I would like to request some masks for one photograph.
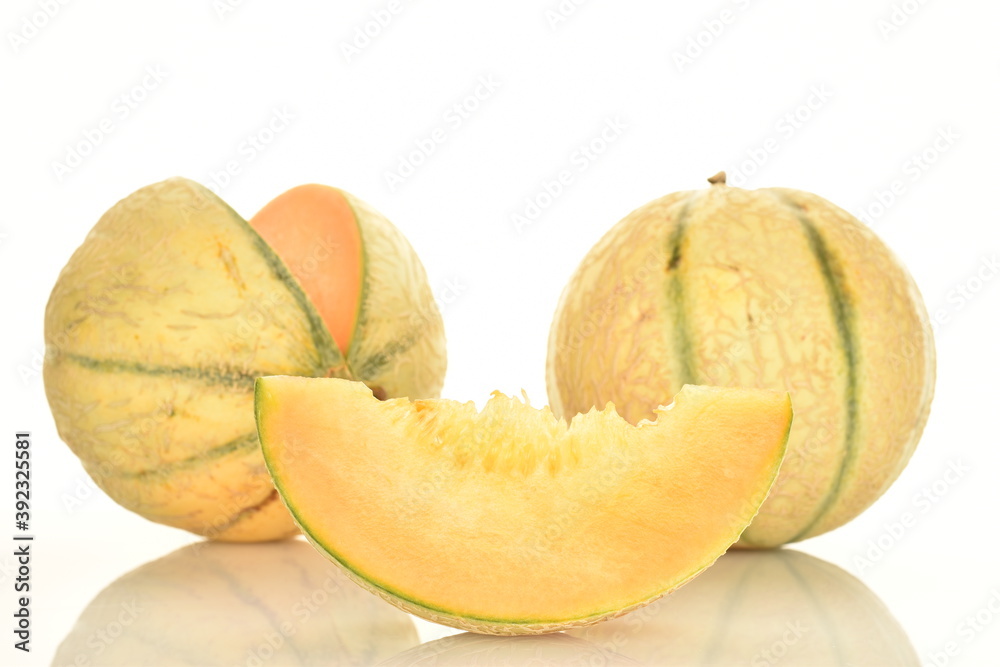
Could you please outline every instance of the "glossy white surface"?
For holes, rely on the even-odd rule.
[[[819,622],[774,665],[812,664],[792,649],[856,656],[856,664],[891,664],[876,657],[908,655],[907,640],[922,665],[1000,665],[1000,569],[997,565],[1000,451],[997,424],[1000,312],[1000,227],[996,223],[996,165],[1000,147],[997,39],[1000,5],[980,0],[953,3],[849,0],[836,3],[736,0],[713,4],[641,2],[408,2],[350,63],[342,47],[389,2],[346,3],[180,0],[165,3],[10,0],[0,10],[3,153],[0,162],[0,295],[3,318],[0,439],[24,428],[33,432],[32,653],[14,651],[9,631],[0,650],[0,665],[49,665],[61,644],[75,659],[71,633],[110,623],[89,604],[133,594],[114,581],[189,544],[195,538],[129,514],[97,491],[54,431],[39,373],[44,305],[57,273],[103,211],[137,187],[177,174],[211,184],[232,161],[239,170],[220,191],[246,217],[289,186],[316,181],[343,187],[371,203],[399,226],[420,253],[442,305],[449,341],[448,397],[483,401],[494,388],[544,401],[544,363],[548,328],[560,291],[578,261],[606,229],[630,210],[670,191],[697,187],[722,168],[751,187],[779,185],[814,191],[852,211],[866,211],[874,228],[912,271],[935,321],[939,363],[937,394],[924,438],[906,472],[882,499],[850,525],[795,547],[861,580],[860,599],[885,603],[878,621],[906,632],[884,645],[859,630],[851,596],[820,600],[805,608],[801,594],[816,583],[776,579],[774,605]],[[172,585],[148,603],[155,627],[118,651],[170,644],[198,663],[259,643],[271,618],[247,617],[232,594],[199,598]],[[785,636],[761,602],[747,601],[735,585],[698,629],[718,639],[719,657],[736,655],[744,665]],[[608,655],[576,638],[514,641],[465,639],[418,649],[418,655],[483,650],[482,664]],[[272,586],[281,566],[252,568],[234,557],[213,577],[252,580],[280,616],[296,591]],[[12,547],[0,549],[0,610],[10,623],[15,598]],[[440,127],[445,138],[402,183],[386,178]],[[695,651],[693,630],[679,638],[650,622],[648,643],[666,652]],[[56,167],[105,120],[111,128],[69,173]],[[13,523],[13,474],[8,462],[0,480],[0,515]],[[335,612],[318,650],[331,662],[340,617]],[[703,41],[702,53],[679,70],[674,57],[691,39]],[[416,620],[419,639],[429,643],[453,631]],[[702,35],[725,9],[730,20],[716,37]],[[365,617],[346,618],[351,636],[368,633]],[[550,22],[558,6],[575,7],[565,21]],[[9,540],[14,527],[0,523],[0,542]],[[686,623],[703,617],[677,605]],[[600,153],[588,157],[579,147],[593,142]],[[269,127],[277,112],[294,118]],[[317,656],[305,643],[295,657]],[[207,576],[195,561],[188,576]],[[453,109],[475,94],[467,112]],[[552,182],[569,174],[559,194]],[[401,646],[373,652],[381,659]]]
[[[311,665],[329,664],[440,665],[591,665],[707,665],[774,664],[903,666],[916,663],[916,653],[906,633],[871,590],[840,568],[798,551],[733,552],[674,594],[620,619],[580,630],[537,637],[489,637],[453,631],[415,619],[361,590],[301,540],[261,545],[192,544],[117,579],[88,604],[58,648],[54,664],[142,665],[147,664],[256,664]]]

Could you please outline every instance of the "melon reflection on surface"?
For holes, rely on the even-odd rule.
[[[571,634],[649,665],[765,665],[782,664],[821,667],[843,665],[889,667],[920,664],[907,635],[877,596],[860,581],[837,566],[800,552],[786,549],[768,552],[733,551],[720,558],[715,565],[679,591],[627,616]]]
[[[409,617],[354,585],[302,540],[266,544],[244,545],[205,542],[193,544],[129,572],[108,586],[89,604],[57,651],[53,665],[251,665],[371,665],[419,643],[415,626]]]
[[[566,667],[594,666],[609,667],[623,667],[641,664],[631,659],[578,638],[559,633],[544,635],[508,637],[490,636],[474,633],[461,633],[430,642],[404,652],[381,663],[377,667],[408,667],[412,666],[457,667],[521,667],[525,666]]]

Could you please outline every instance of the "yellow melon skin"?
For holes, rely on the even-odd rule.
[[[717,667],[736,665],[806,665],[810,667],[904,667],[921,664],[908,636],[877,596],[865,585],[839,567],[795,550],[730,552],[690,585],[624,618],[570,633],[647,666],[686,665]]]
[[[488,635],[540,634],[596,623],[629,612],[686,583],[732,546],[756,513],[778,473],[792,417],[788,395],[764,390],[686,386],[670,407],[657,409],[656,421],[630,426],[611,407],[575,417],[570,424],[497,392],[479,412],[474,404],[445,400],[377,400],[364,384],[337,379],[268,376],[257,381],[256,413],[264,458],[282,498],[309,540],[356,582],[388,602],[430,621]]]
[[[280,540],[298,530],[278,498],[261,456],[253,416],[253,386],[255,377],[274,373],[344,377],[364,381],[390,396],[436,396],[441,389],[445,368],[443,325],[420,261],[397,229],[364,204],[350,197],[363,238],[365,275],[354,342],[344,358],[311,303],[284,264],[249,225],[212,192],[192,181],[176,178],[142,188],[114,206],[101,218],[60,274],[46,307],[44,384],[58,431],[99,487],[123,506],[151,520],[224,541]]]
[[[371,665],[417,645],[419,640],[413,621],[403,613],[363,592],[300,539],[277,543],[245,545],[200,542],[181,549],[126,574],[102,590],[86,608],[57,649],[53,667],[167,665],[200,667],[233,665],[289,667],[296,666]]]
[[[639,208],[613,227],[587,255],[564,291],[551,328],[547,367],[548,396],[554,412],[567,417],[611,401],[633,423],[647,417],[686,383],[769,388],[790,391],[796,415],[779,480],[751,527],[744,533],[739,546],[771,547],[818,535],[846,523],[875,501],[899,475],[915,448],[927,418],[934,387],[934,349],[928,317],[914,281],[882,242],[853,216],[816,195],[788,189],[747,190],[726,186],[723,176],[709,190],[673,193]]]

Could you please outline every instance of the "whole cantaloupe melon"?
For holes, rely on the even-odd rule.
[[[254,218],[253,228],[206,187],[177,177],[140,189],[114,206],[101,218],[60,274],[46,308],[44,385],[60,436],[72,448],[97,484],[121,505],[149,519],[217,539],[237,541],[276,539],[295,533],[295,525],[278,498],[263,461],[254,424],[253,389],[256,376],[275,374],[342,377],[366,382],[378,396],[434,397],[440,392],[445,368],[443,324],[419,259],[399,231],[375,211],[346,193],[320,185],[301,186],[279,197]]]
[[[934,387],[934,350],[928,316],[913,280],[877,236],[848,213],[814,194],[778,188],[751,191],[727,186],[721,173],[709,190],[673,193],[639,208],[613,227],[585,258],[564,292],[551,329],[547,374],[550,405],[565,418],[611,401],[631,423],[647,418],[685,384],[759,387],[790,391],[796,415],[779,479],[761,510],[740,541],[740,546],[770,547],[824,533],[847,522],[875,501],[899,475],[915,448],[927,418]]]

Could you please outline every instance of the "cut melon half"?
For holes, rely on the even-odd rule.
[[[597,623],[651,602],[696,576],[734,543],[758,511],[778,473],[792,417],[789,395],[772,391],[685,386],[669,407],[657,409],[656,419],[631,426],[611,406],[574,417],[570,424],[497,392],[479,412],[474,404],[443,400],[376,399],[364,384],[338,379],[273,376],[256,381],[256,415],[264,458],[281,497],[311,542],[359,584],[406,611],[438,623],[489,634],[536,634]]]
[[[314,304],[343,356],[348,354],[357,324],[364,280],[364,248],[358,218],[348,198],[342,191],[325,185],[309,184],[293,188],[271,201],[248,222],[288,264],[290,271]]]

